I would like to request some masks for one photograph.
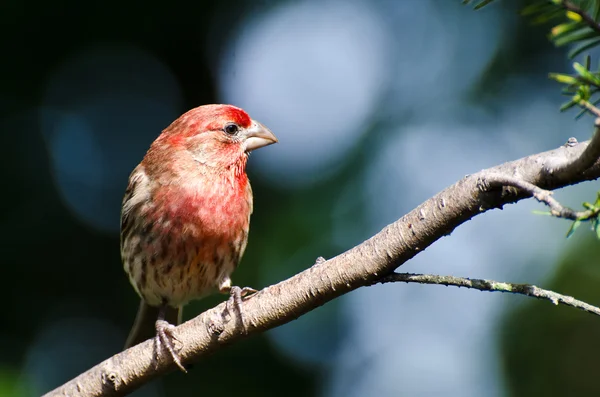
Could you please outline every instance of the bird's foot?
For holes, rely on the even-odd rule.
[[[186,369],[183,365],[180,358],[178,353],[175,349],[175,345],[173,341],[180,342],[174,334],[173,330],[175,329],[175,326],[171,324],[164,320],[157,320],[155,325],[156,329],[156,335],[155,339],[157,356],[163,351],[163,348],[167,350],[171,356],[174,362],[179,368],[179,369],[185,373],[187,373]]]
[[[242,329],[244,333],[248,334],[248,328],[247,328],[242,309],[242,302],[244,298],[259,291],[250,287],[245,287],[241,288],[233,285],[230,289],[230,299],[226,303],[226,310],[230,313],[235,312],[241,324]],[[234,310],[230,310],[230,305],[233,305]]]

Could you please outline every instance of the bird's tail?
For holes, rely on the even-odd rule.
[[[160,308],[156,307],[150,306],[142,299],[132,328],[125,344],[125,349],[126,349],[152,338],[156,335],[156,321],[157,321]],[[175,308],[166,305],[164,320],[172,324],[177,325],[181,324],[181,316],[182,312],[181,307]]]

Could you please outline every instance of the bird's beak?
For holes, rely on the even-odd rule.
[[[256,121],[252,120],[252,125],[246,130],[246,134],[245,147],[247,152],[278,142],[278,141],[274,134],[266,127],[260,123]]]

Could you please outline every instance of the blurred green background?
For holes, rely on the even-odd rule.
[[[547,73],[570,71],[565,54],[546,43],[546,27],[533,27],[517,15],[525,1],[500,0],[476,13],[456,0],[359,0],[140,2],[28,2],[5,0],[0,3],[2,58],[0,65],[0,128],[4,153],[0,221],[2,300],[5,304],[0,320],[0,396],[32,396],[46,393],[121,349],[139,302],[121,267],[118,235],[120,204],[129,173],[161,130],[187,109],[206,103],[233,103],[275,131],[280,143],[253,154],[248,166],[256,200],[248,249],[233,282],[261,289],[311,266],[317,256],[331,257],[357,244],[466,173],[562,145],[571,136],[588,140],[592,130],[592,120],[559,113],[560,87],[547,79]],[[229,347],[197,363],[189,374],[173,373],[138,390],[137,396],[243,395],[248,396],[529,396],[600,395],[600,384],[594,380],[600,363],[600,319],[578,311],[520,297],[430,286],[396,284],[357,290],[287,325]],[[582,228],[566,241],[567,222],[530,214],[541,206],[528,201],[477,217],[408,263],[401,270],[534,283],[600,305],[599,243]],[[593,198],[599,184],[588,183],[557,193],[559,199],[572,206]],[[184,317],[189,318],[225,299],[217,295],[186,306]]]

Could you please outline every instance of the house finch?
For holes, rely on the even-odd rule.
[[[230,276],[238,264],[246,247],[253,204],[252,192],[245,170],[249,152],[277,142],[275,135],[261,124],[253,120],[242,109],[228,105],[208,105],[195,108],[184,114],[167,127],[153,143],[142,161],[133,171],[123,200],[121,216],[121,254],[124,268],[141,301],[134,325],[126,343],[127,348],[155,336],[158,354],[162,346],[167,349],[176,364],[185,372],[173,344],[173,326],[181,321],[181,307],[191,300],[200,298],[215,290],[231,294],[231,298],[238,306],[242,295],[253,289],[232,287]]]

